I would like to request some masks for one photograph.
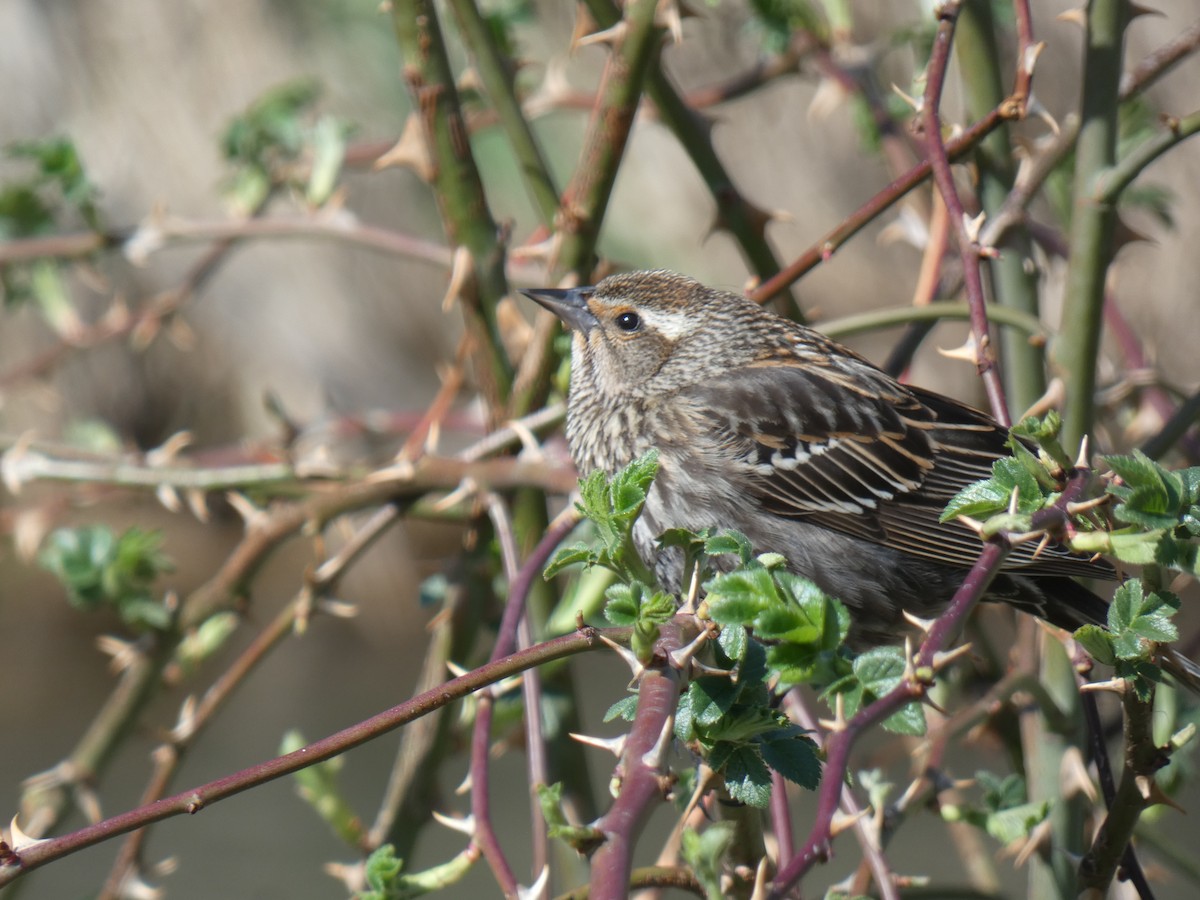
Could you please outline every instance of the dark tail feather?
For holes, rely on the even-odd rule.
[[[1042,606],[1045,620],[1054,625],[1072,632],[1085,624],[1107,625],[1108,606],[1106,602],[1086,588],[1069,578],[1039,578],[1036,583],[1045,596]],[[1172,648],[1164,646],[1159,655],[1158,663],[1181,684],[1196,694],[1200,694],[1200,665]]]

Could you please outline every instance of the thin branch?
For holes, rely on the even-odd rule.
[[[958,195],[941,131],[940,105],[960,2],[955,0],[943,4],[938,11],[939,23],[926,76],[927,86],[922,107],[925,134],[933,176],[947,208],[948,215],[957,233],[968,300],[971,310],[971,324],[978,372],[983,380],[993,417],[1004,426],[1010,425],[1011,421],[991,339],[980,265],[980,248],[970,231],[964,207]]]
[[[1068,447],[1078,446],[1093,425],[1097,360],[1100,339],[1105,279],[1113,253],[1113,236],[1117,214],[1113,204],[1098,201],[1097,193],[1104,175],[1117,163],[1119,88],[1123,37],[1129,14],[1128,0],[1094,0],[1088,6],[1086,18],[1086,42],[1081,105],[1081,128],[1077,147],[1068,268],[1062,322],[1062,335],[1055,348],[1054,361],[1066,383],[1067,396],[1063,437]]]
[[[533,667],[603,646],[597,629],[586,627],[571,635],[556,638],[478,668],[366,720],[313,743],[301,749],[113,817],[62,836],[11,849],[0,869],[0,887],[47,863],[132,830],[178,815],[194,814],[219,801],[343,753],[481,689]],[[619,642],[628,641],[629,629],[605,629],[604,636]]]
[[[778,274],[749,293],[750,297],[760,303],[770,299],[819,264],[829,260],[843,244],[928,178],[931,173],[930,161],[926,159],[895,179],[819,240]],[[954,161],[971,150],[988,134],[1016,114],[1007,104],[1003,104],[945,146],[949,160]]]

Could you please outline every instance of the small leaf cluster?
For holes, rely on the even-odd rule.
[[[657,469],[657,453],[652,451],[633,462],[610,479],[602,472],[595,472],[580,482],[581,499],[577,505],[581,513],[593,523],[599,539],[599,548],[583,542],[558,550],[543,573],[549,579],[570,565],[602,566],[616,573],[624,581],[611,585],[606,591],[605,617],[614,625],[632,627],[634,632],[631,645],[637,658],[643,662],[648,661],[659,634],[658,626],[674,617],[678,603],[673,596],[653,587],[654,579],[638,555],[632,540],[632,528],[643,507]]]
[[[114,608],[123,621],[136,630],[161,630],[169,627],[171,614],[168,608],[152,596],[152,586],[158,576],[173,569],[171,561],[161,550],[162,534],[131,527],[118,537],[105,525],[91,525],[78,528],[60,529],[51,534],[39,560],[42,566],[54,574],[66,588],[68,600],[74,608],[87,611],[109,607]]]
[[[713,540],[731,540],[744,546],[740,550],[744,555],[739,568],[716,577],[707,584],[706,615],[722,626],[721,644],[732,657],[740,658],[738,649],[746,640],[747,629],[766,646],[766,664],[771,675],[783,685],[806,683],[830,684],[848,674],[849,664],[841,648],[850,628],[850,614],[840,602],[826,595],[810,581],[783,569],[782,559],[776,555],[748,558],[748,543],[744,537],[725,535]]]
[[[98,191],[88,178],[73,142],[66,138],[51,137],[43,140],[14,143],[5,149],[8,156],[33,161],[34,169],[28,176],[12,180],[0,188],[0,241],[56,233],[65,214],[72,211],[95,231],[101,228],[96,202]],[[35,303],[50,324],[62,333],[77,320],[68,290],[63,280],[59,263],[50,259],[35,259],[26,263],[15,263],[0,267],[0,288],[6,305],[13,306],[28,302]]]
[[[718,665],[736,666],[736,680],[732,674],[713,674],[693,679],[681,699],[676,714],[675,732],[679,739],[701,753],[714,771],[721,774],[730,797],[756,807],[765,807],[770,799],[772,769],[804,788],[815,789],[820,779],[820,766],[816,746],[803,730],[771,707],[767,682],[766,650],[758,641],[747,641],[740,659],[731,659],[718,646],[717,659]]]
[[[1118,479],[1109,484],[1107,491],[1117,502],[1113,510],[1113,517],[1125,526],[1109,534],[1111,546],[1100,548],[1126,562],[1137,564],[1155,563],[1200,576],[1200,480],[1200,466],[1172,472],[1137,450],[1131,455],[1106,457],[1105,461]]]
[[[234,168],[224,190],[237,211],[246,213],[257,208],[278,184],[303,188],[306,202],[314,206],[322,205],[332,193],[340,173],[349,127],[329,115],[313,117],[313,111],[321,92],[319,85],[312,80],[302,79],[279,86],[267,92],[228,125],[221,139],[221,149],[226,160]],[[306,179],[301,183],[295,176],[296,163],[307,161]]]
[[[896,647],[876,647],[859,655],[852,661],[852,671],[826,689],[826,696],[842,695],[845,715],[852,716],[861,709],[893,691],[906,676],[906,663],[903,650]],[[882,722],[882,726],[887,730],[900,734],[914,736],[924,736],[926,724],[923,711],[919,703],[914,701],[906,704]]]
[[[965,821],[985,831],[999,842],[1006,845],[1029,836],[1035,826],[1044,821],[1049,812],[1049,801],[1028,802],[1024,780],[1014,773],[1002,778],[988,771],[978,771],[974,777],[984,792],[981,805],[961,807],[945,805],[942,809],[943,818],[949,821]]]
[[[451,887],[459,883],[472,867],[475,857],[472,853],[464,852],[445,863],[414,873],[404,872],[404,860],[396,857],[394,845],[386,844],[373,851],[364,864],[364,879],[368,889],[354,893],[355,900],[408,900]]]
[[[1158,644],[1178,639],[1178,630],[1171,620],[1180,607],[1179,598],[1168,591],[1152,591],[1147,594],[1140,579],[1130,579],[1118,588],[1109,607],[1107,629],[1094,625],[1086,625],[1075,631],[1075,638],[1096,661],[1113,666],[1117,677],[1126,679],[1144,702],[1150,698],[1154,684],[1162,680],[1162,672],[1152,661]]]

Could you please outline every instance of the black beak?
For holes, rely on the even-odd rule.
[[[587,301],[594,291],[592,287],[579,287],[571,289],[546,289],[524,290],[520,292],[556,315],[570,328],[584,334],[597,325],[598,321],[588,308]]]

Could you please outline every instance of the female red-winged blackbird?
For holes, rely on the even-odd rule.
[[[734,529],[746,534],[757,551],[781,552],[791,568],[846,604],[853,620],[849,642],[858,646],[894,642],[905,629],[903,610],[927,619],[944,609],[981,550],[979,538],[960,522],[938,522],[944,506],[962,487],[990,476],[993,460],[1008,455],[1005,431],[989,416],[936,393],[901,384],[853,352],[806,327],[775,315],[740,295],[716,290],[669,271],[611,275],[593,287],[523,292],[561,318],[574,331],[567,436],[579,472],[602,470],[610,475],[652,448],[659,451],[659,472],[633,533],[638,552],[666,586],[678,590],[684,577],[680,550],[660,548],[655,539],[669,527]],[[1070,577],[1112,578],[1111,566],[1051,545],[1035,557],[1032,544],[1015,547],[985,598],[1011,604],[1067,629],[1106,621],[1106,603]]]

